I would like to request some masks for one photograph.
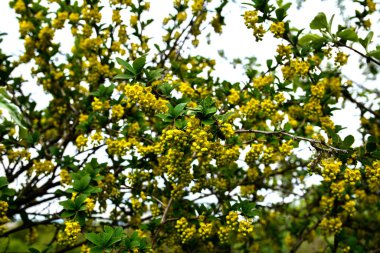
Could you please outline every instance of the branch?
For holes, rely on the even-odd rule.
[[[340,153],[338,152],[344,153],[348,153],[348,151],[343,149],[336,148],[325,143],[325,142],[318,140],[300,136],[297,136],[287,132],[283,131],[265,131],[261,130],[245,129],[239,129],[241,130],[237,130],[234,132],[238,134],[241,133],[254,133],[268,135],[286,136],[290,137],[294,140],[301,140],[309,142],[316,149],[331,153],[331,152],[336,153]]]
[[[380,62],[375,59],[372,57],[368,56],[352,47],[344,44],[340,42],[335,43],[339,46],[348,48],[349,49],[353,51],[363,57],[369,61],[374,63],[379,66],[380,66]]]
[[[369,112],[375,116],[378,117],[380,117],[380,114],[378,112],[374,111],[370,108],[367,107],[362,103],[353,98],[349,92],[346,88],[343,88],[342,91],[342,93],[346,99],[347,99],[351,102],[357,105],[360,110],[365,112]]]

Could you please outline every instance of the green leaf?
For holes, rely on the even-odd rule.
[[[350,41],[354,41],[355,42],[359,40],[358,36],[354,30],[350,28],[346,28],[348,29],[344,29],[344,30],[337,33],[337,36],[342,39]]]
[[[217,109],[216,107],[209,107],[211,108],[207,108],[205,111],[205,115],[208,115],[216,113]]]
[[[85,194],[80,194],[80,195],[76,197],[74,202],[77,208],[79,209],[80,207],[85,201],[87,197]]]
[[[0,108],[3,108],[8,111],[9,114],[11,118],[18,126],[26,128],[26,125],[21,114],[18,109],[14,104],[13,105],[9,99],[8,101],[8,96],[5,91],[4,88],[1,88],[0,97]]]
[[[134,77],[134,75],[126,74],[120,74],[116,75],[113,79],[114,80],[124,80],[133,79]]]
[[[303,36],[298,40],[298,44],[301,46],[305,46],[311,43],[318,41],[324,40],[324,38],[319,35],[315,34],[307,34]]]
[[[117,56],[116,60],[119,64],[127,70],[127,72],[130,72],[128,73],[134,76],[136,75],[136,73],[133,67],[127,62],[118,57]]]
[[[68,218],[74,216],[76,212],[72,211],[65,211],[59,216],[62,218]]]
[[[291,130],[292,129],[292,125],[290,123],[286,123],[284,126],[284,130],[287,132]]]
[[[136,240],[134,240],[130,243],[130,247],[132,248],[136,248],[140,246],[140,241]]]
[[[73,201],[69,199],[70,200],[67,200],[59,202],[60,205],[64,207],[65,210],[74,211],[76,211],[76,207]]]
[[[373,57],[379,60],[380,60],[380,49],[375,49],[377,50],[371,51],[366,55],[372,57]]]
[[[156,69],[158,70],[146,71],[145,73],[147,77],[149,83],[150,82],[157,80],[161,78],[161,74],[163,70],[164,69]]]
[[[202,124],[206,125],[210,125],[214,123],[214,120],[212,119],[206,119],[201,121],[202,123]]]
[[[175,122],[175,126],[179,129],[184,129],[186,127],[187,123],[187,122],[184,118],[182,119],[176,120]]]
[[[167,83],[165,83],[159,86],[158,87],[162,93],[166,96],[170,96],[170,94],[173,90],[175,88],[171,85]]]
[[[91,180],[91,177],[88,175],[86,175],[79,180],[74,180],[73,187],[76,191],[80,193],[84,191],[88,186]]]
[[[350,148],[353,143],[355,142],[355,138],[352,135],[348,135],[348,137],[347,135],[343,141],[343,147],[346,148]]]
[[[144,56],[141,57],[136,59],[133,63],[133,67],[135,71],[136,74],[142,73],[141,72],[146,62],[146,57]]]
[[[365,48],[366,51],[368,48],[369,43],[372,41],[374,33],[371,31],[367,34],[366,38],[362,39],[359,39],[360,44]]]
[[[168,123],[173,121],[173,120],[170,115],[164,114],[157,114],[154,116],[161,118],[163,121]]]
[[[109,246],[108,243],[110,240],[113,234],[113,229],[112,231],[108,231],[108,232],[101,233],[102,237],[102,244],[104,247],[108,247]]]
[[[8,185],[9,184],[6,177],[0,177],[0,188],[1,188]]]
[[[316,17],[311,21],[310,26],[311,29],[324,29],[329,30],[329,25],[327,21],[326,15],[322,12],[319,12]]]
[[[175,118],[181,115],[181,113],[185,112],[184,111],[185,106],[186,108],[187,103],[181,103],[177,105],[176,105],[174,109],[172,111],[171,115]]]
[[[283,5],[275,11],[277,19],[280,21],[284,20],[284,19],[287,15],[286,11],[290,8],[292,3],[285,3],[287,4]]]
[[[85,233],[85,238],[89,241],[95,245],[100,246],[101,246],[102,243],[100,234],[92,233],[87,233],[86,235]]]

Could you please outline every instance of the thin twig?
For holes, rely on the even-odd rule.
[[[283,131],[268,131],[249,129],[239,129],[241,130],[237,130],[234,132],[238,134],[241,133],[254,133],[268,135],[275,135],[286,136],[290,137],[295,140],[301,140],[309,142],[314,148],[327,152],[333,152],[337,153],[339,152],[344,153],[348,153],[348,151],[343,149],[336,148],[325,143],[319,140],[309,138],[300,136],[297,136],[287,132]]]
[[[370,61],[378,65],[379,66],[380,66],[380,62],[375,59],[372,57],[368,56],[352,47],[339,42],[336,43],[338,46],[345,47],[351,50]]]

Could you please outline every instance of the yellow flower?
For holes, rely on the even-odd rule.
[[[81,149],[87,146],[87,144],[88,138],[84,137],[83,135],[79,135],[76,139],[76,146],[80,149]]]
[[[136,15],[132,15],[130,18],[130,22],[131,26],[136,26],[138,22],[138,16]]]
[[[284,22],[273,22],[270,27],[270,31],[274,34],[276,38],[281,38],[285,31],[285,26]]]

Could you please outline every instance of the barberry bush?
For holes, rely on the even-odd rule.
[[[315,17],[304,29],[294,26],[295,17],[288,15],[293,3],[282,1],[249,0],[245,2],[222,0],[174,0],[163,21],[153,17],[157,11],[145,0],[47,0],[10,0],[9,4],[19,20],[19,38],[25,45],[21,54],[0,51],[0,102],[2,108],[0,131],[0,207],[1,243],[8,252],[15,234],[27,231],[26,244],[31,252],[169,252],[312,252],[316,245],[320,252],[378,252],[380,237],[380,127],[379,90],[367,85],[377,78],[380,62],[380,47],[375,44],[380,31],[370,24],[378,22],[377,5],[371,0],[353,0],[356,11],[329,16],[324,13],[309,13]],[[206,56],[193,54],[194,49],[208,43],[212,46],[216,35],[222,34],[227,20],[225,16],[232,5],[239,7],[241,12],[234,18],[242,21],[251,35],[251,43],[264,43],[268,40],[275,41],[277,48],[276,53],[267,56],[266,65],[255,65],[255,54],[243,59],[233,59],[231,64],[245,71],[238,83],[220,79],[216,72],[217,61]],[[355,137],[341,132],[348,122],[338,122],[331,117],[337,112],[343,112],[357,127]],[[363,81],[357,83],[350,79],[350,72],[344,69],[351,58],[354,71],[362,73]],[[48,226],[52,232],[42,235],[49,238],[47,243],[35,246],[40,226]],[[44,90],[46,99],[35,99],[34,92],[38,89]],[[71,42],[71,51],[63,49],[62,44]],[[163,33],[160,38],[155,31],[161,24]],[[21,69],[30,73],[19,74]]]

